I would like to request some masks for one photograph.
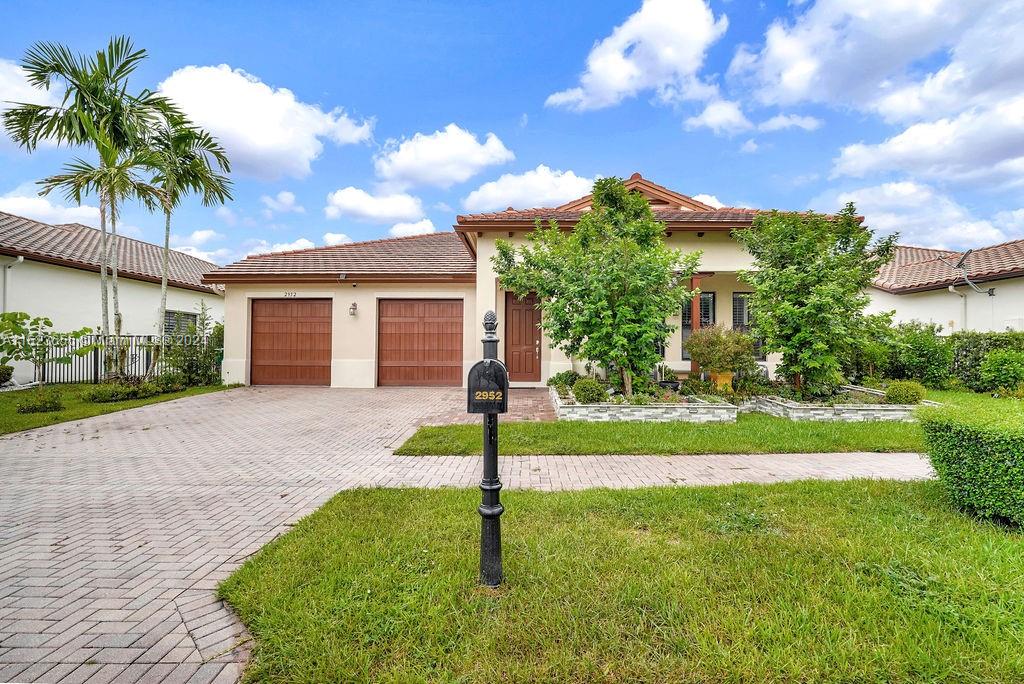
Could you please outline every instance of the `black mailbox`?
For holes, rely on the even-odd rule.
[[[478,362],[470,369],[467,383],[468,391],[467,413],[494,414],[507,412],[509,383],[507,370],[503,362],[493,359],[486,359]]]

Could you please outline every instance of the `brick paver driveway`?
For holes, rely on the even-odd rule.
[[[155,405],[0,438],[0,681],[234,681],[245,663],[247,639],[241,625],[213,593],[216,584],[256,550],[341,489],[358,486],[471,485],[479,481],[479,459],[460,457],[393,457],[390,451],[419,425],[464,403],[463,390],[386,389],[342,390],[299,388],[244,388]],[[626,457],[530,457],[502,459],[502,476],[508,486],[547,489],[784,480],[811,477],[928,477],[928,465],[915,454],[853,454],[845,455]]]

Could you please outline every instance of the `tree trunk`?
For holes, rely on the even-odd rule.
[[[111,286],[114,326],[114,334],[116,341],[114,354],[115,368],[120,376],[122,371],[121,346],[120,338],[122,327],[122,319],[119,304],[118,275],[117,216],[115,200],[111,198],[111,210],[110,215],[111,230],[109,248],[111,271]]]
[[[100,256],[101,316],[101,333],[103,341],[104,367],[104,377],[109,373],[110,369],[111,352],[108,343],[110,331],[109,323],[108,280],[109,251],[107,229],[107,205],[106,194],[101,188],[100,193],[100,229],[101,233]]]
[[[624,368],[620,368],[620,373],[623,385],[623,391],[626,397],[633,397],[632,376],[631,372]]]

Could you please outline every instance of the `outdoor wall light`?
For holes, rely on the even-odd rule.
[[[356,316],[357,312],[357,303],[353,302],[350,306],[348,310],[349,315],[352,316]]]

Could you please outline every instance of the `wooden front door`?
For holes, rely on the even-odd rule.
[[[332,321],[332,301],[327,299],[258,299],[251,302],[250,383],[256,385],[330,385],[331,375]]]
[[[463,300],[398,299],[388,300],[381,299],[378,306],[378,364],[377,377],[379,386],[461,386],[463,379]]]
[[[531,294],[521,299],[510,292],[506,292],[505,309],[506,324],[505,333],[505,358],[509,373],[509,381],[530,382],[540,381],[541,377],[540,349],[541,343],[541,313],[537,306],[536,296]]]

